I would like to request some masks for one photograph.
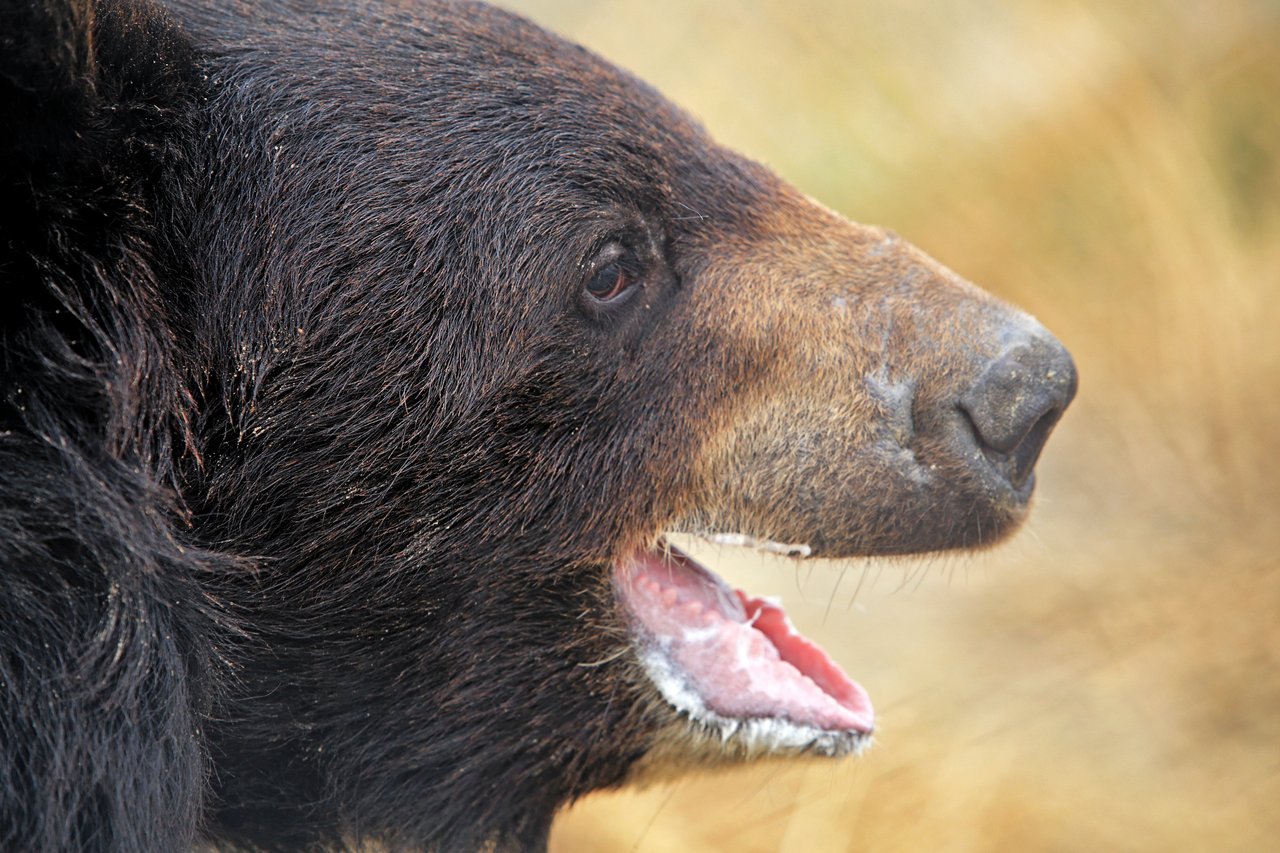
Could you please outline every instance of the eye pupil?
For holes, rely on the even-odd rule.
[[[615,298],[627,289],[630,284],[630,277],[622,265],[615,261],[600,268],[592,277],[587,285],[587,289],[591,296],[598,300],[605,301]]]

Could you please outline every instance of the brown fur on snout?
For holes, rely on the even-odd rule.
[[[739,532],[780,542],[808,544],[815,555],[834,556],[923,552],[991,544],[1015,529],[1027,513],[1027,500],[985,479],[956,400],[998,353],[1007,330],[1035,327],[1035,321],[972,285],[889,231],[849,222],[785,186],[773,187],[767,213],[717,242],[700,280],[701,316],[715,319],[705,333],[733,337],[735,348],[764,354],[738,387],[724,389],[732,407],[723,413],[701,459],[698,493],[677,527],[694,532]]]

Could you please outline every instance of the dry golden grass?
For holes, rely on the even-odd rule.
[[[1280,6],[1274,2],[1067,2],[771,0],[747,4],[660,0],[508,0],[512,6],[634,70],[702,117],[717,137],[769,163],[803,189],[855,219],[888,225],[973,280],[1033,311],[1069,345],[1081,366],[1082,393],[1045,453],[1038,509],[1028,532],[994,553],[916,562],[796,567],[725,554],[708,558],[744,587],[784,595],[798,624],[832,650],[877,698],[882,723],[877,746],[859,762],[770,765],[650,790],[591,796],[557,821],[554,850],[1239,850],[1273,849],[1280,826],[1280,305]]]

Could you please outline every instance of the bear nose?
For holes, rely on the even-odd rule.
[[[991,361],[976,381],[959,399],[959,406],[972,425],[974,437],[988,464],[1017,490],[1027,483],[1048,436],[1074,396],[1077,388],[1077,372],[1071,356],[1063,346],[1045,332],[1024,340]]]

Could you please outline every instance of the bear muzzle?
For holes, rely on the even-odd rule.
[[[849,222],[783,187],[768,220],[736,227],[753,235],[744,248],[718,256],[699,277],[687,314],[711,319],[690,337],[728,339],[725,351],[755,353],[755,361],[733,367],[740,380],[704,441],[696,488],[668,528],[711,537],[731,536],[803,546],[806,554],[835,558],[967,549],[992,544],[1016,530],[1027,515],[1034,486],[1033,470],[1048,437],[1076,393],[1076,368],[1065,348],[1033,318],[986,293],[890,232]]]

